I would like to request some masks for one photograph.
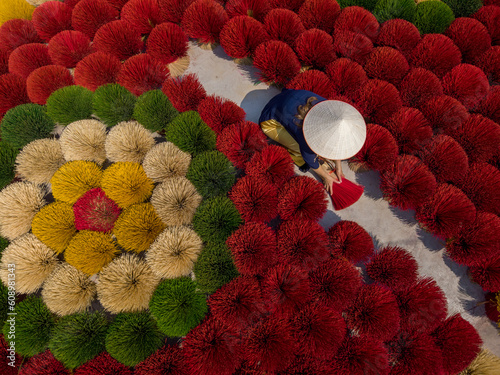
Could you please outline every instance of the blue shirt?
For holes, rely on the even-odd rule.
[[[306,104],[308,98],[313,96],[319,99],[311,103],[316,104],[326,99],[310,91],[304,90],[283,89],[281,93],[271,99],[264,108],[259,119],[259,123],[273,119],[280,123],[286,129],[299,145],[302,156],[304,160],[311,168],[316,169],[320,166],[319,162],[316,160],[317,156],[306,143],[301,125],[301,120],[295,117],[298,113],[298,106]]]

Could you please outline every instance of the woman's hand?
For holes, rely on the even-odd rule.
[[[334,176],[334,174],[327,174],[324,176],[322,176],[325,189],[331,196],[332,192],[332,184],[335,183],[339,183],[337,179]]]
[[[342,182],[342,177],[344,177],[344,175],[342,174],[337,174],[337,171],[332,171],[331,173],[330,171],[330,176],[333,178],[333,182],[339,184]]]
[[[335,162],[335,170],[331,171],[325,166],[329,164],[320,165],[318,169],[312,169],[322,178],[325,189],[329,194],[332,194],[332,184],[335,183],[340,184],[343,178],[345,178],[344,174],[343,174],[341,165],[339,160]]]

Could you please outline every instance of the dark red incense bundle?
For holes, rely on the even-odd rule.
[[[371,279],[377,282],[387,286],[393,290],[399,290],[407,288],[416,282],[418,273],[418,264],[412,255],[403,248],[395,246],[386,246],[373,256],[370,261],[366,266],[366,272]]]
[[[310,285],[307,272],[300,268],[284,262],[270,268],[264,277],[261,283],[262,291],[264,299],[269,303],[272,312],[283,313],[292,313],[305,306],[311,301]]]
[[[171,77],[165,80],[162,89],[163,93],[168,97],[172,104],[178,111],[183,112],[196,109],[199,104],[206,96],[206,92],[205,90],[199,81],[196,75],[191,73],[192,74],[186,74],[181,77],[175,78]]]
[[[0,76],[9,72],[8,67],[8,59],[9,57],[8,53],[0,49]]]
[[[69,7],[73,9],[81,0],[65,0],[65,2],[64,3],[69,6]],[[111,4],[114,1],[112,0],[106,0]],[[127,1],[125,0],[114,0],[117,1]]]
[[[347,58],[339,58],[327,66],[325,70],[330,79],[332,90],[339,95],[344,95],[351,98],[368,80],[366,73],[361,65]]]
[[[119,11],[123,8],[123,7],[128,1],[129,0],[106,0],[108,3]],[[65,2],[78,2],[82,0],[80,0],[68,0]],[[161,0],[163,1],[165,0]]]
[[[417,155],[429,168],[436,178],[437,182],[449,182],[456,183],[463,178],[467,171],[469,166],[468,158],[466,153],[459,143],[455,141],[452,137],[442,134],[434,137],[421,148]]]
[[[241,361],[241,356],[239,352],[239,348],[236,344],[238,338],[230,330],[227,326],[220,321],[210,316],[187,334],[183,340],[182,349],[187,366],[192,374],[208,375],[213,374],[228,375],[232,375]]]
[[[500,123],[500,86],[492,86],[488,95],[483,101],[478,109],[480,113],[484,116],[489,118],[497,123]]]
[[[261,81],[268,83],[274,83],[284,85],[299,73],[301,66],[297,56],[289,45],[284,42],[275,40],[262,43],[258,46],[255,52],[254,62],[254,66],[260,70],[259,74]]]
[[[185,11],[195,0],[158,0],[160,13],[160,18],[165,22],[169,22],[177,24],[180,24]],[[129,0],[125,0],[126,3]]]
[[[245,222],[250,222],[254,221],[261,222],[269,222],[277,216],[277,206],[278,200],[276,187],[259,176],[244,176],[238,180],[229,193],[229,196]]]
[[[28,103],[30,102],[27,92],[25,79],[24,79],[17,75],[12,73],[8,73],[0,76],[0,116],[2,116],[10,109],[18,105]]]
[[[500,244],[500,218],[492,213],[478,211],[475,221],[467,227],[461,230],[459,234],[448,241],[446,245],[446,249],[451,259],[460,264],[464,264],[468,266],[476,266],[489,259],[491,259],[497,255]]]
[[[24,44],[35,43],[43,43],[42,39],[39,37],[32,21],[23,19],[12,19],[3,23],[0,27],[0,50],[4,52],[7,56],[18,47]]]
[[[281,41],[286,43],[291,47],[293,47],[298,36],[305,31],[305,29],[298,15],[292,11],[287,9],[273,9],[265,16],[264,25],[271,39]]]
[[[359,289],[357,294],[346,312],[346,321],[347,325],[351,330],[355,330],[359,334],[366,335],[382,341],[387,341],[393,338],[399,330],[400,321],[399,310],[395,295],[387,287],[376,284],[365,284]]]
[[[248,363],[251,369],[260,371],[266,373],[273,373],[280,369],[284,369],[293,360],[296,349],[296,343],[292,335],[289,322],[285,319],[278,315],[272,315],[268,317],[261,319],[244,334],[242,345],[245,349],[243,352],[243,357]]]
[[[498,20],[500,16],[500,6],[492,5],[488,5],[480,8],[476,13],[470,16],[480,21],[487,28],[492,40],[492,45],[498,45],[500,42],[500,24]]]
[[[158,0],[129,0],[123,7],[120,14],[120,18],[125,21],[135,30],[136,30],[142,34],[149,34],[157,24],[162,23],[161,14],[159,8],[159,4]]]
[[[16,353],[15,354],[15,366],[13,367],[9,365],[9,361],[6,357],[11,354],[8,351],[10,344],[6,342],[2,334],[0,337],[0,352],[3,358],[0,362],[0,371],[2,371],[2,374],[9,375],[14,375],[19,374],[19,367],[23,362],[23,358]]]
[[[236,330],[244,330],[251,326],[261,319],[266,310],[264,302],[262,298],[260,285],[254,277],[239,276],[220,288],[208,298],[207,303],[213,316]]]
[[[314,300],[320,305],[342,311],[350,305],[362,283],[361,276],[358,270],[347,260],[339,258],[332,258],[322,264],[310,273],[311,289]]]
[[[464,62],[473,64],[479,56],[491,47],[491,38],[485,26],[475,19],[464,17],[455,19],[448,28],[445,33],[455,43],[462,53],[462,57]]]
[[[334,36],[334,50],[337,55],[350,59],[358,63],[363,65],[366,61],[373,48],[373,42],[368,37],[363,34],[348,30],[336,29]]]
[[[280,262],[293,265],[298,267],[305,271],[310,271],[329,259],[331,250],[329,247],[329,238],[323,227],[317,223],[306,220],[295,220],[281,223],[277,231],[278,245],[278,251],[280,258]]]
[[[441,78],[454,67],[460,64],[462,56],[459,48],[455,45],[451,39],[444,35],[440,34],[426,34],[414,49],[409,59],[410,64],[415,67],[420,67],[429,70]]]
[[[303,65],[319,69],[324,69],[329,64],[337,58],[337,57],[334,51],[333,39],[329,34],[322,30],[316,29],[311,29],[302,33],[296,38],[295,45],[295,50],[299,59]]]
[[[374,248],[373,239],[365,229],[355,222],[346,220],[341,220],[331,227],[328,231],[328,235],[330,239],[330,248],[333,254],[343,257],[354,263],[357,263],[369,257],[373,254]]]
[[[229,19],[227,14],[222,5],[215,0],[196,0],[185,10],[181,23],[183,29],[190,38],[198,39],[199,42],[205,44],[214,44],[219,42],[219,35],[224,25]]]
[[[32,102],[42,105],[45,105],[48,98],[53,92],[60,88],[74,84],[73,78],[68,69],[59,65],[48,65],[36,69],[29,75],[26,82],[27,92],[29,97]]]
[[[495,167],[499,170],[500,170],[500,151],[499,151],[487,162],[491,165]]]
[[[246,15],[251,17],[259,21],[259,22],[263,22],[265,17],[269,12],[272,8],[270,2],[267,0],[227,0],[225,7],[226,11],[230,19],[242,15]]]
[[[229,20],[224,26],[220,34],[220,40],[225,52],[231,57],[241,59],[248,57],[253,57],[255,50],[259,44],[260,44],[270,39],[263,24],[251,17],[244,15],[240,15]]]
[[[350,31],[362,34],[367,37],[373,42],[375,42],[378,36],[380,27],[379,23],[374,15],[369,11],[359,6],[351,6],[343,9],[335,21],[335,29],[338,30]]]
[[[302,6],[301,6],[298,14],[303,24],[306,29],[312,29],[314,28],[322,30],[330,34],[333,33],[335,21],[341,11],[339,4],[334,0],[306,0]]]
[[[414,108],[403,107],[393,115],[384,125],[391,133],[397,141],[400,153],[413,154],[419,151],[432,138],[432,129],[427,120],[419,110]]]
[[[393,365],[391,374],[406,375],[422,374],[445,375],[443,368],[443,363],[442,352],[436,344],[432,336],[425,332],[421,332],[417,330],[411,330],[409,331],[402,331],[391,341],[388,344]]]
[[[267,144],[267,138],[259,126],[255,123],[248,121],[244,121],[229,126],[222,130],[222,131],[217,139],[217,149],[226,155],[226,156],[237,168],[244,169],[247,163],[254,154],[262,150]]]
[[[355,101],[359,106],[366,119],[370,122],[382,124],[387,120],[402,107],[402,102],[398,90],[391,84],[385,81],[374,79],[370,79],[366,85],[362,86],[355,96]]]
[[[161,89],[165,80],[169,75],[168,68],[162,63],[146,53],[133,56],[126,61],[118,74],[117,80],[119,84],[131,91],[134,95],[138,96],[147,91]]]
[[[103,52],[96,52],[89,55],[77,63],[74,74],[75,83],[88,89],[93,91],[97,89],[98,87],[108,83],[116,83],[119,71],[122,67],[122,63],[120,62],[119,58],[111,54]]]
[[[400,322],[402,331],[411,332],[429,332],[435,329],[447,317],[447,302],[445,294],[433,279],[429,278],[421,278],[414,284],[405,289],[395,291],[396,298],[399,306],[401,320]]]
[[[456,99],[446,95],[437,95],[439,96],[434,96],[420,105],[420,110],[429,121],[435,133],[438,134],[444,133],[448,134],[461,125],[464,121],[468,119],[470,115],[466,108]]]
[[[9,68],[9,72],[17,75],[25,79],[36,69],[40,67],[53,64],[50,56],[48,47],[44,44],[40,43],[31,43],[29,44],[25,44],[18,47],[10,54],[8,66]]]
[[[264,223],[258,222],[247,222],[229,236],[226,242],[233,255],[235,264],[240,274],[249,275],[263,275],[270,267],[275,265],[277,261],[277,239],[273,229]]]
[[[285,148],[277,145],[267,145],[259,152],[254,154],[249,163],[247,163],[245,172],[249,175],[258,175],[263,177],[268,181],[279,187],[289,179],[294,176],[294,164],[289,154]]]
[[[134,375],[165,375],[165,371],[169,371],[171,375],[184,375],[188,373],[184,356],[181,349],[178,345],[166,344],[134,367]],[[87,375],[93,375],[92,373]]]
[[[331,374],[331,360],[323,360],[318,357],[318,352],[315,352],[314,355],[297,355],[294,360],[290,363],[288,367],[278,373],[280,375],[284,374],[291,375],[306,375],[327,374]]]
[[[416,209],[416,218],[425,229],[434,234],[444,239],[454,236],[464,227],[468,226],[475,220],[476,214],[476,208],[469,198],[459,189],[455,186],[443,183],[438,185],[435,193],[419,205]]]
[[[380,187],[386,200],[392,205],[396,206],[404,210],[411,208],[416,208],[423,201],[434,193],[437,185],[435,177],[424,163],[416,157],[411,155],[401,155],[397,157],[394,165],[381,173],[381,182]]]
[[[462,179],[458,180],[457,186],[468,196],[475,205],[478,210],[490,212],[500,216],[500,194],[497,193],[500,191],[500,171],[492,165],[484,162],[478,162],[476,163],[471,163],[467,172],[468,173],[462,173]]]
[[[323,217],[327,210],[327,205],[326,194],[323,186],[319,181],[307,176],[295,176],[290,179],[283,185],[278,194],[279,203],[278,204],[278,211],[282,220],[293,220],[304,219],[313,221],[317,221]]]
[[[363,193],[364,191],[364,187],[360,185],[354,183],[346,178],[342,178],[342,183],[332,183],[332,192],[330,196],[333,206],[335,210],[341,210],[346,208],[357,202]]]
[[[70,375],[70,370],[66,369],[64,365],[59,361],[55,358],[51,351],[47,349],[43,352],[36,355],[26,360],[22,363],[22,368],[19,372],[19,374],[28,375],[51,374],[66,375]],[[1,374],[5,374],[3,370]]]
[[[379,339],[373,338],[365,335],[351,336],[347,335],[333,360],[333,374],[370,374],[388,375],[390,370],[388,359],[388,353],[387,349]]]
[[[305,306],[295,313],[290,317],[294,336],[298,342],[299,352],[312,358],[329,359],[334,355],[340,346],[346,334],[346,325],[342,316],[337,310],[329,308],[312,303]]]
[[[349,167],[356,172],[366,171],[370,169],[381,171],[385,170],[393,164],[398,154],[398,145],[392,134],[385,128],[381,126],[373,124],[367,124],[367,136],[362,148],[355,156],[349,159]]]
[[[90,360],[86,362],[75,370],[73,373],[75,375],[95,375],[100,373],[104,373],[126,375],[132,375],[133,373],[131,368],[126,366],[122,364],[112,357],[106,352],[104,352]],[[157,375],[157,373],[152,371],[147,373]],[[154,356],[155,354],[151,355]]]
[[[491,5],[495,5],[500,6],[500,0],[484,0],[483,3],[484,6]]]
[[[500,126],[493,121],[478,114],[473,114],[456,129],[449,134],[460,144],[467,154],[470,162],[487,161],[498,152],[498,146],[500,143]]]
[[[500,254],[497,254],[488,259],[478,262],[476,266],[470,267],[470,271],[472,280],[477,283],[485,290],[495,292],[500,292]],[[495,305],[495,310],[498,316],[495,322],[498,322],[500,317],[500,311],[497,310]],[[487,310],[487,315],[491,316],[491,312],[489,315]],[[488,306],[484,307],[488,310]]]
[[[35,8],[32,17],[33,24],[40,38],[47,42],[56,34],[64,30],[69,30],[75,27],[72,24],[72,9],[62,2],[56,1],[49,1]]]
[[[435,340],[435,342],[442,352],[443,356],[443,363],[446,373],[452,374],[456,374],[466,369],[469,364],[474,360],[481,350],[482,340],[475,328],[458,314],[449,317],[434,330],[431,335]]]
[[[381,25],[380,32],[377,39],[377,45],[393,47],[398,50],[408,59],[416,45],[420,42],[421,38],[419,31],[415,25],[403,19],[393,19],[386,21]]]
[[[481,102],[487,95],[490,88],[489,82],[483,71],[478,67],[468,64],[459,64],[443,77],[442,81],[445,94],[449,95],[459,100],[469,111],[476,109]]]
[[[96,33],[102,26],[119,18],[119,11],[110,5],[107,1],[93,0],[82,0],[73,8],[72,19],[72,24],[74,29],[85,34],[90,38],[94,38]]]
[[[197,110],[199,113],[203,121],[213,130],[218,134],[227,127],[233,124],[243,121],[245,118],[245,111],[235,103],[228,99],[213,95],[209,95],[199,103]]]
[[[92,52],[91,48],[90,39],[87,35],[78,31],[70,30],[65,30],[55,35],[49,42],[49,54],[54,64],[61,65],[70,68],[74,68],[77,63]]]
[[[492,84],[497,83],[497,86],[500,82],[500,47],[499,45],[493,46],[477,58],[475,65],[482,69]]]
[[[124,20],[117,20],[105,24],[96,31],[92,46],[95,51],[103,52],[112,54],[116,56],[121,60],[125,60],[128,58],[141,52],[143,48],[143,42],[140,33],[132,29]]]
[[[399,86],[401,97],[405,106],[418,108],[434,97],[443,95],[443,88],[439,79],[435,74],[430,71],[423,68],[412,68],[409,72],[403,79]]]
[[[396,49],[389,47],[380,47],[373,49],[364,65],[364,69],[369,77],[388,81],[397,87],[401,81],[408,72],[410,67],[405,57]]]
[[[302,90],[307,90],[326,98],[328,98],[337,93],[332,90],[332,86],[329,78],[326,74],[321,71],[313,69],[310,69],[296,75],[285,87],[289,89]]]
[[[304,2],[304,0],[269,0],[270,4],[272,8],[278,8],[287,9],[297,13]]]

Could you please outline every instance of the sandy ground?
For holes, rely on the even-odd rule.
[[[357,203],[341,211],[334,211],[330,203],[328,211],[320,223],[326,230],[340,220],[352,220],[364,227],[371,235],[377,248],[390,245],[403,247],[412,253],[418,262],[420,275],[432,277],[444,291],[447,297],[449,314],[459,313],[477,329],[484,342],[484,346],[500,357],[500,341],[496,327],[484,314],[484,307],[476,304],[484,299],[484,294],[480,286],[471,282],[467,275],[467,268],[454,263],[444,253],[444,242],[421,229],[414,217],[414,211],[409,210],[405,211],[392,207],[383,199],[379,186],[379,173],[375,171],[356,174],[349,169],[346,162],[343,162],[343,170],[347,178],[364,186],[366,191]],[[278,90],[261,83],[257,79],[257,71],[254,67],[246,65],[237,65],[228,57],[220,46],[213,51],[205,51],[192,44],[189,51],[191,62],[187,72],[196,73],[208,94],[214,94],[233,100],[246,111],[248,121],[257,122],[261,111],[270,98],[278,94]]]

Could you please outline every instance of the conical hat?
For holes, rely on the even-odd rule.
[[[303,131],[304,137],[311,150],[320,156],[328,159],[339,160],[347,159],[355,155],[362,147],[366,138],[366,125],[362,115],[354,107],[347,103],[335,100],[326,100],[315,105],[309,110],[304,119],[303,124]]]

